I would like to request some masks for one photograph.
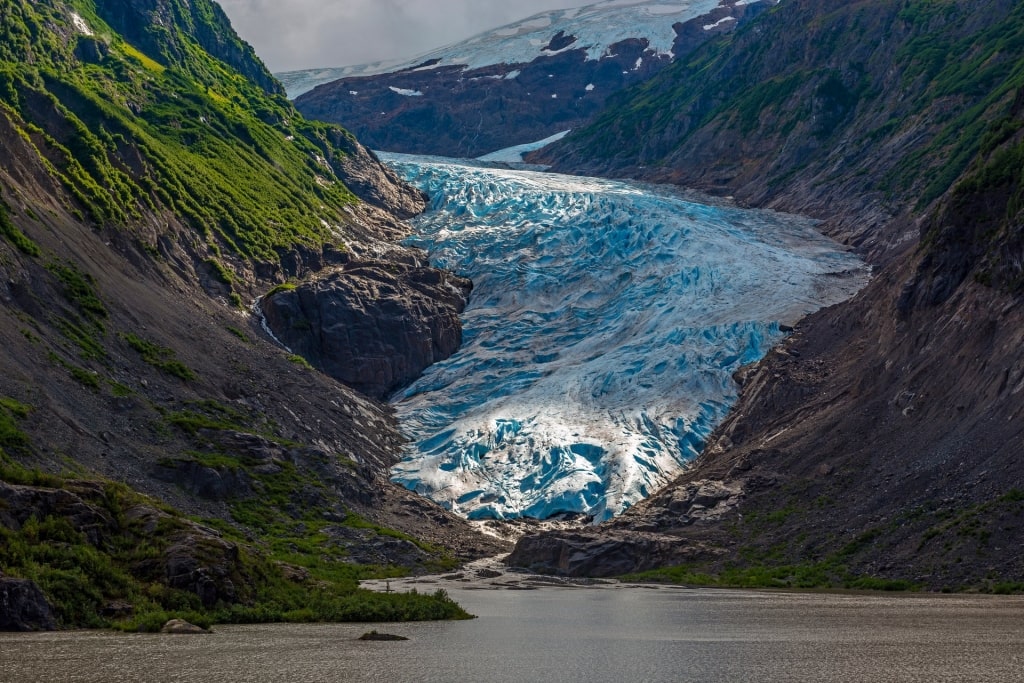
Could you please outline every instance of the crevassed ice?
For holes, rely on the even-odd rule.
[[[759,359],[781,336],[778,325],[854,294],[868,279],[860,261],[814,230],[812,221],[788,215],[698,204],[665,190],[611,181],[481,167],[444,160],[382,154],[400,174],[432,196],[431,209],[416,221],[416,235],[410,241],[428,250],[433,263],[471,277],[476,286],[464,316],[464,346],[453,358],[429,368],[421,379],[392,399],[410,444],[406,456],[392,471],[394,480],[471,519],[526,516],[542,518],[571,510],[606,520],[672,480],[695,454],[737,397],[732,374],[739,366]]]

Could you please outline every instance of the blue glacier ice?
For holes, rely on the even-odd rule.
[[[427,250],[433,263],[472,278],[476,286],[464,316],[464,346],[453,357],[428,369],[422,378],[392,399],[404,432],[411,441],[405,457],[392,471],[394,480],[470,519],[550,516],[562,512],[580,512],[601,520],[616,515],[673,479],[695,455],[737,398],[733,371],[760,358],[783,337],[779,325],[851,296],[865,284],[869,273],[857,258],[815,231],[811,220],[775,212],[742,210],[722,203],[696,203],[672,189],[596,179],[488,167],[484,164],[398,155],[382,155],[404,178],[431,195],[431,209],[416,220],[412,243]]]

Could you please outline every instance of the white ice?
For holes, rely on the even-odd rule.
[[[546,517],[570,510],[603,519],[619,513],[673,479],[698,450],[737,397],[732,374],[740,365],[758,360],[781,336],[779,325],[854,294],[868,278],[859,260],[816,232],[811,221],[793,216],[695,203],[670,190],[603,180],[480,167],[443,160],[383,154],[402,176],[432,196],[432,208],[415,222],[416,236],[409,241],[428,249],[433,263],[471,277],[476,285],[464,317],[464,345],[452,358],[429,368],[421,379],[393,399],[401,424],[411,443],[406,456],[393,470],[393,479],[468,518]]]
[[[515,163],[521,163],[524,161],[523,156],[527,153],[540,149],[563,138],[571,131],[566,130],[539,141],[515,146],[500,150],[478,157],[478,161],[492,162]]]

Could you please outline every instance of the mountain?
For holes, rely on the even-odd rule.
[[[397,152],[473,158],[508,147],[540,140],[584,124],[602,108],[607,98],[624,87],[644,81],[707,40],[730,31],[774,4],[775,0],[750,2],[746,0],[610,0],[582,7],[545,12],[406,61],[279,74],[300,112],[310,118],[345,123],[371,148]]]
[[[1015,2],[819,2],[788,0],[730,35],[707,44],[648,82],[616,96],[594,123],[537,153],[532,160],[566,170],[670,181],[728,195],[751,205],[797,211],[822,219],[824,231],[858,248],[877,268],[873,282],[853,300],[810,316],[799,324],[795,334],[760,363],[737,373],[742,395],[731,416],[715,431],[694,467],[657,495],[600,529],[529,537],[520,542],[509,562],[551,572],[598,575],[634,572],[685,582],[760,585],[1019,590],[1024,572],[1024,425],[1020,392],[1024,387],[1024,233],[1020,230],[1024,136],[1024,9]]]
[[[2,0],[0,9],[0,458],[0,628],[118,625],[124,628],[157,628],[173,613],[208,622],[217,620],[437,618],[461,613],[445,596],[379,597],[355,590],[358,577],[452,566],[458,558],[496,551],[464,523],[386,480],[403,444],[389,408],[309,366],[327,361],[286,351],[266,333],[261,311],[323,281],[343,281],[351,288],[376,286],[381,270],[409,283],[389,289],[385,301],[414,318],[426,298],[437,308],[421,320],[420,334],[459,335],[450,322],[464,302],[450,293],[448,275],[423,266],[421,253],[392,243],[408,231],[401,219],[421,211],[425,200],[340,127],[307,121],[288,102],[282,88],[234,31],[218,6],[206,0]],[[381,339],[392,331],[355,311],[348,319],[368,336],[360,353],[407,368],[399,384],[415,375],[419,339]]]

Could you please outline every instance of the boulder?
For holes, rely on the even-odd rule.
[[[39,586],[31,580],[6,577],[0,577],[0,631],[25,631],[56,630],[57,624],[52,609]]]
[[[375,630],[372,630],[360,636],[359,640],[368,641],[405,641],[410,639],[406,637],[398,635],[379,632]]]
[[[210,631],[181,619],[172,619],[165,624],[161,629],[161,633],[168,634],[205,634],[210,633]]]

